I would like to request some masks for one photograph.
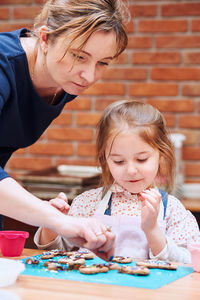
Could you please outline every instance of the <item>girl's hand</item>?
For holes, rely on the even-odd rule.
[[[59,193],[57,197],[53,199],[49,200],[49,202],[52,206],[56,208],[61,212],[65,214],[68,214],[70,207],[69,203],[68,205],[68,200],[66,195],[62,192],[60,193]]]
[[[157,219],[159,211],[160,206],[161,196],[158,190],[154,188],[150,188],[152,189],[145,190],[140,193],[139,199],[140,199],[142,204],[141,215],[141,227],[145,234],[150,232],[156,229],[157,225]]]

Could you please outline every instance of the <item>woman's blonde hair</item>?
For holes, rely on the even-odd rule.
[[[136,101],[121,100],[121,101],[114,102],[106,108],[97,126],[97,141],[96,146],[97,160],[102,169],[102,184],[108,188],[113,182],[113,178],[110,172],[107,164],[107,160],[105,152],[108,139],[112,138],[112,142],[119,133],[134,129],[141,138],[153,148],[159,151],[160,159],[159,167],[157,176],[166,178],[166,190],[171,191],[173,187],[175,170],[175,160],[174,149],[172,144],[168,137],[168,133],[166,128],[165,121],[161,113],[151,105]]]
[[[41,12],[35,19],[33,34],[38,36],[38,32],[41,26],[47,26],[47,35],[51,42],[54,42],[57,37],[66,33],[66,39],[70,42],[66,50],[69,49],[73,42],[79,38],[84,39],[79,48],[80,51],[94,32],[101,31],[108,32],[113,31],[116,33],[117,49],[114,57],[116,57],[123,52],[127,45],[128,40],[124,25],[126,21],[129,21],[130,15],[129,11],[123,0],[54,0],[50,0],[45,3]]]

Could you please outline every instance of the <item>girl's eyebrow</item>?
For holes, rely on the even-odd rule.
[[[137,153],[133,154],[136,155],[147,154],[151,152],[149,151],[142,151]],[[123,154],[114,153],[110,153],[109,157],[110,156],[123,156]]]

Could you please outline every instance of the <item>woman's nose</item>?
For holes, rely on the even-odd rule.
[[[95,67],[93,66],[89,66],[87,67],[83,70],[81,72],[81,78],[85,80],[86,82],[90,84],[94,82],[95,80]]]

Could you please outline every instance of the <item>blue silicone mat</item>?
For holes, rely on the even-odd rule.
[[[38,265],[31,265],[25,264],[26,268],[21,274],[24,275],[38,276],[52,278],[85,282],[89,282],[94,283],[115,285],[133,287],[149,289],[156,289],[161,287],[172,282],[193,272],[192,267],[178,266],[177,270],[171,270],[151,269],[149,275],[145,276],[132,275],[119,273],[117,270],[111,270],[107,273],[102,273],[90,275],[81,274],[78,270],[66,271],[49,271],[43,264],[45,260],[41,260],[40,261],[41,255],[31,256],[40,260]],[[106,262],[96,256],[93,260],[86,260],[86,264],[89,265],[96,263],[104,263]],[[57,261],[60,257],[58,256],[53,259]],[[135,262],[130,263],[126,265],[135,265]],[[24,264],[26,259],[21,260]]]

